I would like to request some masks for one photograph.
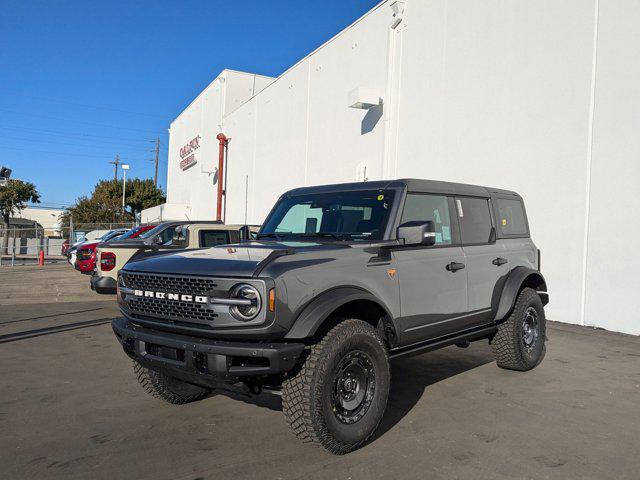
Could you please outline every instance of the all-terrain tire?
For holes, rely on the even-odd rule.
[[[296,374],[283,382],[282,399],[283,411],[289,426],[296,436],[305,443],[314,443],[335,454],[345,454],[358,448],[368,440],[377,428],[386,408],[390,385],[390,367],[387,349],[377,330],[367,323],[357,319],[347,319],[337,324],[320,340],[312,346]],[[336,408],[337,391],[345,384],[345,368],[358,368],[362,362],[365,381],[358,383],[364,392],[364,399],[353,415],[346,414],[340,405]]]
[[[154,397],[165,401],[172,404],[179,405],[199,400],[207,396],[211,390],[184,382],[175,378],[144,367],[137,362],[133,360],[133,368],[139,383],[147,393]]]
[[[540,364],[546,352],[546,320],[542,302],[536,291],[530,288],[524,288],[519,294],[512,312],[505,322],[499,325],[498,330],[491,343],[492,350],[497,364],[501,368],[520,371],[530,370]],[[534,342],[528,345],[526,339],[532,337],[532,329],[525,326],[533,322],[537,324],[537,331]]]

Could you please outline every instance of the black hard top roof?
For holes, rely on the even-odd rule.
[[[358,182],[296,188],[285,193],[285,195],[301,195],[313,193],[320,193],[337,191],[342,190],[373,190],[382,189],[405,188],[409,191],[413,192],[434,193],[477,196],[488,196],[497,194],[514,196],[519,197],[517,193],[513,191],[475,185],[457,183],[422,179],[400,179],[396,180],[381,180],[365,182]]]

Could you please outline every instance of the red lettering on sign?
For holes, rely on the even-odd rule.
[[[187,144],[180,148],[180,157],[184,159],[185,157],[189,155],[200,147],[200,141],[201,137],[198,135],[190,141]]]

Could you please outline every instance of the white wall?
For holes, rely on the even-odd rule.
[[[288,70],[250,100],[226,104],[222,130],[230,137],[228,164],[226,221],[261,223],[280,193],[297,186],[354,181],[359,163],[366,162],[368,179],[413,177],[463,182],[517,190],[525,199],[534,240],[542,251],[542,267],[552,295],[547,315],[553,320],[598,326],[639,335],[640,319],[632,299],[639,286],[640,261],[632,248],[640,237],[638,188],[640,147],[640,32],[640,4],[634,0],[540,0],[533,2],[497,0],[408,0],[398,25],[386,1]],[[189,203],[204,214],[215,209],[214,190],[210,181],[201,186],[180,181],[181,191],[169,193],[171,201]],[[357,86],[380,90],[384,106],[372,112],[348,108],[348,93]],[[211,123],[219,107],[213,99],[187,111]],[[172,131],[170,159],[174,140],[180,145],[189,139]]]
[[[385,91],[387,70],[387,27],[391,20],[389,10],[380,6],[292,67],[253,99],[225,117],[224,124],[225,134],[232,138],[229,148],[227,203],[227,222],[243,222],[245,217],[245,182],[249,176],[248,222],[261,223],[280,194],[289,189],[305,185],[333,183],[356,180],[356,167],[361,162],[367,162],[368,178],[380,178],[383,152],[383,134],[381,110],[369,112],[347,108],[349,92],[359,86],[377,89],[382,97]]]
[[[411,176],[478,184],[516,190],[524,197],[534,241],[542,251],[542,269],[551,290],[551,300],[547,313],[551,319],[581,324],[582,278],[585,226],[585,199],[593,34],[594,2],[582,0],[521,2],[486,0],[482,2],[431,0],[409,3],[403,40],[397,164],[391,166],[392,176],[403,177]]]
[[[221,131],[222,119],[225,113],[241,105],[271,82],[273,78],[229,70],[225,70],[171,123],[168,156],[167,193],[167,204],[172,206],[164,210],[164,218],[168,219],[167,215],[176,216],[171,219],[215,219],[217,199],[215,193],[219,143],[216,137]],[[197,160],[196,164],[184,170],[180,168],[180,149],[198,135],[200,147],[194,151]],[[148,213],[145,218],[156,214]],[[190,209],[179,207],[187,205]]]
[[[600,0],[598,17],[596,70],[594,96],[593,148],[591,157],[585,301],[585,324],[640,335],[640,314],[635,301],[640,289],[640,257],[637,252],[640,241],[640,31],[640,2],[633,0]]]
[[[65,210],[60,209],[32,207],[26,207],[14,215],[15,218],[19,218],[28,219],[36,222],[46,229],[50,230],[60,227],[60,217]]]
[[[169,220],[186,220],[194,218],[192,213],[192,209],[191,205],[181,204],[167,203],[146,209],[141,212],[141,224],[156,223]]]

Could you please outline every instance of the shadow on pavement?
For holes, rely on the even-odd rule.
[[[462,350],[456,347],[449,347],[445,349],[411,357],[399,358],[391,361],[391,388],[386,411],[380,424],[369,443],[374,442],[391,429],[405,417],[418,402],[428,387],[442,381],[494,361],[491,351],[485,348],[474,346],[466,350]]]
[[[418,402],[428,387],[439,382],[495,361],[489,349],[474,345],[470,349],[462,350],[455,347],[416,356],[396,359],[391,361],[392,384],[387,407],[381,423],[369,443],[374,442],[401,421],[412,409]],[[230,391],[218,390],[213,393],[222,394],[243,402],[276,411],[282,411],[281,396],[274,394],[266,393],[256,396],[242,395]]]
[[[96,326],[112,322],[112,318],[101,318],[98,319],[80,322],[58,325],[51,327],[30,330],[3,335],[0,335],[0,344],[12,342],[47,335]]]

